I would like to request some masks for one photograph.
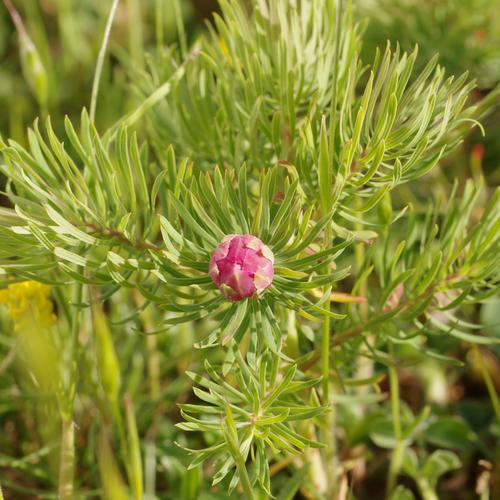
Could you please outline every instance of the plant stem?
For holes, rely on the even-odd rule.
[[[157,403],[160,397],[161,385],[161,381],[160,358],[157,343],[157,337],[154,335],[146,335],[146,348],[148,356],[147,363],[150,397],[152,403]],[[151,331],[153,328],[153,323],[150,317],[150,313],[147,308],[143,313],[143,319],[144,331]]]
[[[239,452],[235,458],[236,465],[245,497],[248,500],[254,500],[255,497],[249,476],[246,467],[244,460]]]
[[[323,403],[328,406],[330,411],[326,413],[325,420],[325,426],[323,430],[323,441],[327,446],[324,453],[325,466],[328,494],[334,497],[337,491],[337,473],[338,469],[337,450],[335,433],[336,421],[336,410],[334,405],[331,401],[330,392],[331,385],[330,374],[330,333],[331,323],[329,314],[325,314],[323,318],[321,358],[322,386]],[[331,244],[332,234],[330,223],[325,230],[325,247],[329,248]],[[331,303],[328,299],[324,307],[329,313]],[[331,288],[329,288],[329,293],[331,292]]]
[[[90,107],[90,117],[91,121],[95,121],[95,114],[100,81],[106,52],[112,26],[119,0],[113,0],[113,3],[111,7],[104,33],[103,39],[97,60],[93,83]]]
[[[475,344],[473,348],[477,360],[478,360],[483,379],[488,391],[497,419],[500,423],[500,401],[494,384],[489,371],[485,363],[480,350]]]
[[[439,497],[437,495],[430,486],[427,479],[425,478],[420,478],[416,481],[420,492],[423,499],[424,500],[439,500]]]
[[[161,386],[161,378],[160,359],[157,344],[157,337],[154,335],[145,335],[145,344],[147,355],[147,367],[149,391],[151,402],[156,404],[160,396]],[[152,331],[154,328],[150,310],[146,307],[140,316],[144,332]],[[134,290],[133,299],[137,308],[143,308],[145,300],[141,294],[136,290]]]
[[[361,379],[368,379],[373,376],[374,368],[374,363],[372,359],[364,356],[359,356],[356,361],[357,365],[357,376]],[[365,263],[366,258],[365,243],[359,242],[355,247],[355,268],[358,276],[362,275],[362,271]],[[368,321],[369,312],[368,307],[368,302],[367,301],[359,303],[359,316],[362,324],[366,324]],[[357,281],[356,285],[358,294],[364,297],[368,298],[368,292],[367,277],[365,276],[361,281]],[[358,394],[365,394],[369,387],[362,385],[357,388]],[[373,334],[369,333],[367,337],[367,343],[371,344],[373,340]],[[362,229],[361,224],[357,223],[355,228],[360,230]],[[360,200],[358,200],[358,204],[361,205]],[[355,309],[351,306],[351,310]]]
[[[71,355],[69,373],[69,383],[65,399],[61,408],[62,428],[59,473],[59,498],[64,500],[73,498],[74,484],[75,454],[74,449],[74,425],[73,421],[74,411],[74,401],[76,392],[77,374],[78,362],[77,364],[81,314],[80,305],[82,301],[83,287],[82,283],[75,283],[73,290],[72,304],[78,306],[73,310],[71,330]]]
[[[323,440],[326,445],[324,455],[325,469],[327,481],[327,492],[333,499],[336,495],[337,490],[337,472],[338,468],[336,438],[335,434],[336,420],[336,409],[330,398],[330,336],[331,323],[329,314],[332,301],[328,300],[325,306],[327,313],[323,316],[321,356],[322,389],[323,403],[328,405],[330,411],[325,414],[325,426],[323,430]],[[330,168],[334,169],[335,153],[335,129],[337,106],[338,68],[340,53],[340,34],[342,10],[342,0],[337,0],[335,8],[335,44],[333,84],[333,92],[330,112],[329,149],[329,159],[332,164]],[[332,230],[330,222],[325,229],[325,249],[331,248]],[[326,293],[331,294],[331,287],[327,288]],[[331,206],[327,208],[331,210]]]
[[[73,320],[71,327],[71,360],[69,384],[66,405],[63,417],[69,418],[73,418],[73,407],[76,391],[77,374],[78,362],[77,364],[79,338],[81,319],[81,305],[83,293],[83,285],[79,283],[74,284],[72,302],[74,308],[72,316]]]
[[[419,296],[412,298],[408,298],[402,302],[395,308],[388,312],[383,311],[372,317],[365,323],[361,322],[343,331],[336,333],[331,340],[330,348],[340,345],[346,341],[359,335],[368,330],[385,318],[391,319],[397,315],[403,313],[414,305],[428,298],[428,296],[433,294],[439,286],[451,282],[457,278],[457,275],[452,275],[423,292]],[[322,353],[320,349],[316,348],[314,354],[304,363],[300,367],[303,371],[307,370],[316,364],[321,358]]]
[[[323,318],[321,357],[321,371],[323,379],[323,398],[324,404],[328,405],[330,410],[326,415],[325,420],[324,437],[323,439],[327,447],[325,451],[325,468],[327,479],[327,485],[328,493],[334,496],[337,490],[337,468],[335,435],[336,417],[334,404],[330,405],[330,335],[331,323],[329,314],[325,314]],[[333,94],[332,99],[330,113],[329,150],[330,162],[335,162],[335,128],[337,105],[338,67],[340,55],[340,33],[342,9],[342,0],[337,0],[335,11],[335,49]],[[325,249],[330,248],[332,239],[332,231],[331,224],[328,224],[325,230]],[[331,302],[329,299],[325,305],[325,309],[330,313]],[[331,286],[327,292],[331,294]],[[331,167],[333,170],[333,163]]]
[[[63,418],[62,423],[61,449],[60,456],[59,479],[58,496],[60,500],[71,500],[74,496],[74,467],[75,463],[74,440],[74,424],[72,419]]]
[[[126,414],[127,428],[127,469],[129,480],[133,493],[134,500],[141,500],[143,497],[143,470],[141,452],[140,441],[138,433],[134,407],[131,397],[128,395],[124,397]]]
[[[290,309],[287,313],[287,322],[286,329],[287,333],[286,342],[286,349],[289,356],[296,359],[300,356],[298,335],[296,325],[296,312]]]
[[[144,461],[144,488],[145,496],[148,497],[154,498],[156,489],[156,445],[153,438],[147,438],[145,442]]]
[[[402,438],[402,434],[400,416],[399,384],[398,381],[397,372],[394,366],[390,366],[389,369],[390,391],[391,405],[391,409],[393,421],[395,437],[399,442]]]
[[[163,18],[164,6],[163,0],[155,0],[155,29],[157,49],[160,50],[162,49],[164,41],[164,22]]]
[[[182,16],[182,12],[179,0],[174,0],[173,4],[175,13],[176,23],[178,34],[181,52],[182,58],[186,57],[188,49],[186,36],[183,18]]]
[[[149,393],[151,401],[155,406],[158,402],[160,397],[161,387],[161,381],[160,358],[158,350],[156,335],[146,335],[147,364],[149,388]],[[156,453],[155,432],[151,432],[146,438],[144,456],[144,495],[153,497],[155,492],[156,468]],[[150,311],[147,307],[143,311],[141,317],[144,331],[151,331],[153,328],[153,321]],[[144,299],[135,289],[133,296],[136,306],[140,309],[144,304]],[[155,425],[156,416],[152,424],[153,428]]]
[[[134,64],[138,69],[144,67],[144,53],[142,23],[142,13],[141,2],[138,0],[127,0],[128,18],[129,49],[131,58]]]
[[[397,477],[401,468],[404,450],[406,445],[402,433],[400,417],[400,410],[399,387],[397,372],[396,368],[392,364],[389,368],[390,396],[391,408],[393,423],[393,429],[397,444],[392,453],[388,476],[387,487],[387,496],[389,496],[395,487]],[[392,356],[393,354],[393,349],[391,344],[389,350]]]
[[[322,340],[321,355],[321,370],[323,378],[323,396],[325,404],[328,404],[329,398],[329,384],[330,362],[330,316],[326,313],[323,318]],[[325,246],[327,249],[331,242],[331,226],[328,225],[325,232]],[[327,301],[324,307],[329,313],[330,309],[330,301]]]
[[[57,0],[57,18],[60,38],[61,38],[63,50],[62,55],[63,66],[68,70],[75,61],[75,56],[77,56],[79,47],[75,44],[78,44],[78,26],[74,19],[73,13],[74,15],[75,10],[71,0]]]
[[[246,467],[245,460],[240,451],[240,445],[235,423],[230,405],[226,405],[226,420],[227,430],[223,429],[225,432],[225,439],[232,457],[235,463],[240,480],[241,485],[243,489],[245,498],[248,500],[254,500],[255,497],[252,485]]]

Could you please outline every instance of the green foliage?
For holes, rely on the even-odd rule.
[[[45,2],[33,0],[19,0],[12,3],[23,26],[14,28],[8,12],[2,3],[0,10],[0,55],[2,62],[0,73],[0,107],[4,112],[0,118],[0,130],[9,131],[9,135],[24,143],[24,128],[40,115],[45,116],[50,113],[58,132],[62,130],[62,119],[65,114],[77,115],[83,106],[90,102],[92,79],[109,8],[108,2],[96,0],[52,0]],[[142,3],[134,13],[132,9],[138,2],[123,3],[113,25],[110,48],[111,58],[106,58],[101,86],[101,99],[95,123],[105,126],[111,125],[130,109],[132,95],[126,85],[124,68],[131,62],[123,48],[128,46],[132,51],[144,50],[144,46],[164,50],[164,43],[172,43],[176,37],[178,23],[174,11],[170,9],[166,0],[154,0]],[[188,0],[179,0],[182,16],[193,35],[200,27],[194,3]],[[137,32],[142,33],[144,43],[137,39]],[[132,24],[140,26],[129,30]]]
[[[500,64],[498,43],[500,35],[500,26],[496,15],[499,5],[497,0],[444,0],[437,3],[431,0],[377,0],[373,2],[357,0],[361,17],[369,18],[366,36],[366,49],[374,49],[385,42],[388,38],[397,42],[407,51],[417,43],[427,58],[438,53],[442,62],[452,74],[458,75],[465,71],[470,72],[473,77],[477,79],[481,88],[492,88],[500,82]]]
[[[321,447],[322,445],[298,433],[294,428],[302,421],[314,418],[325,412],[326,408],[314,404],[310,406],[304,404],[300,394],[318,384],[320,380],[295,379],[297,368],[295,364],[283,371],[282,381],[278,380],[280,368],[279,358],[265,354],[248,367],[238,350],[234,354],[237,365],[236,370],[231,376],[237,383],[236,388],[219,376],[219,371],[206,362],[205,367],[211,379],[192,373],[187,373],[200,388],[194,388],[194,392],[198,399],[209,404],[181,404],[181,413],[187,422],[178,424],[179,428],[188,431],[202,431],[221,434],[212,446],[203,450],[190,450],[196,457],[188,467],[192,468],[216,455],[219,463],[213,477],[213,485],[219,483],[236,467],[229,485],[230,491],[234,489],[240,479],[237,466],[238,454],[246,462],[249,456],[252,457],[254,473],[251,480],[269,495],[271,491],[266,448],[270,448],[275,455],[281,452],[300,454],[307,446]],[[233,450],[232,442],[238,448]]]
[[[20,141],[0,136],[1,172],[6,177],[5,206],[0,209],[0,282],[2,287],[28,279],[51,284],[56,310],[58,384],[40,396],[31,388],[30,402],[39,397],[60,417],[61,436],[46,432],[47,450],[36,450],[42,458],[55,448],[59,479],[52,478],[25,458],[0,461],[23,472],[38,488],[58,489],[63,499],[100,486],[99,494],[155,498],[223,498],[226,488],[231,496],[292,498],[301,488],[306,496],[332,497],[347,480],[353,463],[369,461],[373,447],[389,450],[387,498],[413,499],[413,492],[396,484],[401,473],[407,474],[424,499],[439,498],[439,477],[469,463],[472,450],[495,463],[493,413],[488,406],[482,427],[441,407],[450,388],[444,370],[463,377],[466,354],[470,349],[480,379],[497,412],[498,400],[488,356],[499,345],[491,304],[497,303],[500,287],[500,192],[485,185],[477,157],[467,177],[448,182],[443,171],[444,159],[451,165],[467,135],[494,106],[498,89],[479,102],[470,99],[474,86],[465,73],[450,77],[434,56],[421,65],[415,48],[388,44],[367,61],[362,50],[363,29],[356,23],[357,10],[331,1],[258,0],[250,8],[242,2],[221,1],[221,14],[190,47],[178,2],[173,10],[180,46],[163,47],[162,17],[157,18],[155,49],[145,54],[139,24],[128,24],[129,56],[116,46],[136,102],[118,109],[105,128],[83,109],[78,126],[74,116],[36,121]],[[228,302],[208,276],[209,258],[221,240],[228,234],[253,234],[267,244],[274,254],[274,282],[262,297]],[[21,379],[40,389],[40,375],[26,367],[18,378],[3,374],[20,345],[14,313],[10,319],[0,317],[0,349],[9,362],[0,364],[0,389],[15,387],[24,394]],[[414,401],[403,385],[409,371],[418,379],[417,388],[428,383],[412,365],[435,370],[444,389]],[[0,406],[0,417],[17,410],[13,405]],[[72,23],[62,18],[63,39]],[[34,416],[35,425],[44,426],[44,414]],[[101,89],[98,110],[110,89]],[[137,12],[139,3],[129,2],[130,12]],[[73,469],[85,471],[74,482]],[[83,427],[75,436],[74,420]],[[38,334],[32,327],[23,337]],[[20,454],[11,444],[8,453]]]

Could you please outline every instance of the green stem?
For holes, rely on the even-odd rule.
[[[227,432],[225,432],[225,438],[231,454],[236,466],[242,488],[243,488],[245,498],[248,500],[254,500],[255,498],[253,488],[246,467],[245,460],[240,451],[240,445],[238,435],[230,406],[227,403],[226,408],[226,416]]]
[[[356,270],[359,274],[363,268],[366,256],[365,247],[365,243],[359,242],[355,247],[355,258]],[[363,302],[358,305],[359,307],[361,322],[366,322],[368,318],[368,306],[367,302]],[[366,277],[361,282],[357,283],[359,296],[360,295],[366,298],[368,289]],[[356,229],[362,229],[361,224],[356,224]]]
[[[74,433],[74,424],[72,419],[63,419],[62,424],[62,431],[60,456],[59,479],[58,496],[59,500],[70,500],[74,498],[74,471],[75,459],[74,442],[75,438]]]
[[[397,444],[392,453],[387,482],[387,495],[390,495],[395,486],[397,477],[400,471],[406,444],[403,438],[400,417],[400,408],[399,385],[396,367],[390,365],[389,370],[390,394],[391,409],[393,422],[393,429]],[[393,349],[390,345],[390,352],[393,356]]]
[[[186,57],[188,50],[187,41],[182,13],[182,12],[179,0],[174,0],[174,8],[177,28],[180,46],[182,58]]]
[[[163,0],[155,0],[155,23],[156,39],[157,49],[160,50],[162,49],[164,42],[164,22],[163,17],[164,7]]]
[[[321,357],[321,370],[323,378],[323,396],[326,404],[329,400],[329,384],[330,362],[330,316],[326,313],[323,318],[322,338]],[[328,248],[331,243],[331,226],[328,225],[325,232],[325,248]],[[330,313],[330,299],[325,303],[324,308]]]
[[[387,497],[391,494],[395,487],[397,478],[401,469],[403,460],[404,453],[406,446],[404,441],[396,443],[396,446],[392,452],[388,475],[387,488]]]
[[[154,335],[146,335],[145,337],[147,356],[147,367],[150,397],[152,402],[156,404],[159,399],[161,390],[161,377],[160,360],[157,343],[157,337]],[[142,322],[144,331],[151,331],[153,328],[153,320],[150,311],[147,307],[142,314]],[[141,307],[144,300],[137,292],[134,297],[137,307]]]
[[[142,23],[142,13],[141,2],[138,0],[128,0],[127,4],[128,12],[128,25],[129,47],[131,58],[135,65],[138,69],[144,67],[144,53]]]
[[[329,400],[330,384],[329,378],[330,366],[330,317],[325,315],[323,319],[322,338],[322,350],[321,369],[323,380],[322,379],[323,389],[323,395],[324,403],[328,404]],[[325,304],[325,309],[329,311],[329,304]]]
[[[57,0],[57,17],[59,33],[63,48],[62,55],[63,64],[67,72],[74,63],[74,57],[77,53],[78,47],[76,45],[78,42],[78,26],[75,21],[74,16],[75,8],[72,4],[72,0]]]
[[[62,428],[59,473],[59,499],[64,500],[73,498],[74,484],[75,455],[74,444],[75,439],[74,432],[74,402],[76,391],[79,347],[78,349],[81,318],[81,312],[80,305],[82,301],[83,286],[80,282],[74,285],[72,301],[75,306],[72,317],[71,334],[71,356],[69,372],[69,383],[66,395],[65,400],[61,406]]]
[[[360,335],[367,331],[385,318],[389,319],[388,314],[391,318],[403,313],[415,304],[427,299],[431,295],[442,285],[450,283],[456,279],[455,274],[434,285],[416,297],[410,297],[403,301],[389,313],[384,311],[370,317],[366,323],[360,322],[343,331],[337,332],[331,340],[330,349],[340,345],[350,339]],[[321,349],[316,348],[314,354],[304,363],[299,367],[304,371],[316,365],[321,358]]]
[[[254,500],[255,496],[254,495],[253,489],[246,467],[244,460],[239,452],[235,458],[236,465],[245,497],[248,500]]]
[[[289,356],[293,358],[293,359],[297,359],[300,355],[299,345],[298,334],[296,326],[296,312],[290,309],[287,313],[287,322],[286,329],[287,333],[286,342],[286,350]]]
[[[484,362],[482,355],[479,348],[475,344],[473,347],[477,360],[478,360],[483,379],[488,391],[497,419],[500,423],[500,401],[494,384],[489,371],[487,367]]]
[[[323,319],[321,357],[322,387],[322,394],[324,404],[328,405],[330,411],[326,413],[325,422],[325,426],[323,430],[323,441],[327,446],[324,453],[325,466],[328,494],[334,497],[338,488],[337,473],[338,467],[336,437],[335,438],[336,416],[336,410],[334,405],[331,401],[330,359],[330,338],[331,320],[329,315],[325,314]],[[325,231],[325,247],[329,248],[331,244],[332,234],[331,225],[328,225]],[[330,300],[328,300],[324,307],[329,313],[330,309]],[[331,293],[331,288],[329,288],[327,293]]]
[[[330,410],[325,416],[325,426],[323,430],[323,440],[326,445],[324,456],[328,492],[333,498],[337,491],[337,472],[338,466],[335,434],[336,420],[336,409],[330,401],[330,356],[331,320],[329,314],[332,301],[328,300],[324,307],[327,311],[323,318],[321,354],[322,392],[324,404],[328,405]],[[340,36],[342,9],[342,0],[337,0],[335,11],[335,52],[334,56],[333,91],[330,112],[330,124],[328,149],[332,169],[335,159],[335,117],[337,108],[338,67],[340,55]],[[332,230],[330,222],[325,229],[325,249],[331,248]],[[331,286],[324,291],[331,294]]]
[[[98,56],[94,77],[92,91],[90,107],[90,116],[91,122],[95,120],[96,107],[100,81],[106,52],[112,26],[119,0],[114,0],[110,10],[100,50]]]
[[[145,449],[144,456],[145,454],[144,467],[144,482],[145,496],[148,497],[154,498],[156,490],[156,445],[153,438],[147,438],[145,442]]]
[[[79,338],[81,322],[81,307],[83,292],[83,285],[79,283],[74,284],[72,303],[74,308],[72,317],[73,321],[71,327],[71,360],[69,384],[66,405],[64,411],[63,420],[65,417],[68,419],[73,417],[73,407],[76,391],[77,376],[78,364]]]
[[[439,500],[439,498],[435,492],[430,486],[426,478],[421,478],[416,481],[423,500]]]
[[[389,369],[391,405],[391,409],[395,436],[398,441],[402,440],[402,435],[400,417],[399,383],[398,385],[397,371],[392,365]]]
[[[324,441],[327,446],[325,453],[325,468],[327,479],[328,493],[335,497],[337,490],[337,454],[335,437],[336,413],[334,405],[330,403],[330,338],[331,322],[329,314],[324,314],[322,329],[321,362],[323,397],[324,404],[328,405],[330,410],[325,416]],[[330,109],[330,122],[328,150],[332,169],[335,158],[335,137],[336,117],[338,98],[338,72],[340,55],[342,0],[337,0],[334,11],[335,19],[335,44],[333,78],[333,91]],[[332,230],[330,222],[325,231],[325,249],[331,248]],[[324,307],[329,313],[331,304],[329,299]],[[331,288],[326,292],[331,293]]]
[[[361,356],[356,359],[357,369],[357,376],[361,379],[368,379],[372,377],[374,372],[374,361],[370,358],[365,356]],[[362,272],[365,265],[366,253],[365,243],[361,242],[355,245],[355,268],[358,276],[362,276]],[[367,324],[369,315],[368,302],[366,301],[350,308],[353,313],[355,313],[355,308],[359,308],[359,317],[361,324]],[[367,276],[356,282],[356,293],[364,297],[368,297],[368,289]],[[365,394],[368,390],[368,386],[362,385],[357,388],[358,394]],[[367,343],[371,344],[373,340],[373,334],[367,332]],[[364,228],[360,223],[356,223],[356,229],[360,230]],[[360,200],[358,200],[358,205],[361,205]]]
[[[141,500],[143,497],[143,470],[141,452],[140,441],[138,433],[134,407],[130,396],[124,396],[125,404],[127,427],[127,446],[127,469],[129,480],[133,493],[134,500]]]

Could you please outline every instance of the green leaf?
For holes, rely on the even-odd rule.
[[[309,464],[306,464],[296,471],[294,472],[293,476],[286,481],[284,485],[281,486],[279,494],[276,496],[276,500],[293,500],[296,494],[304,483],[310,468]]]
[[[450,471],[455,470],[460,468],[462,464],[458,456],[453,452],[446,450],[436,450],[427,458],[421,470],[421,474],[429,481],[430,485],[434,488],[440,476]]]
[[[248,300],[243,300],[236,305],[231,308],[231,318],[228,323],[226,327],[222,329],[220,336],[221,336],[221,341],[220,341],[223,346],[228,345],[242,324],[247,312]]]
[[[49,205],[45,205],[45,208],[49,217],[60,227],[64,230],[64,234],[68,234],[83,242],[87,244],[92,245],[96,244],[96,238],[82,231],[69,222],[61,215]]]
[[[85,267],[87,264],[87,259],[73,252],[67,250],[57,246],[54,250],[54,254],[55,256],[72,263],[78,266]]]
[[[424,438],[430,443],[439,447],[449,448],[459,450],[468,450],[475,447],[476,436],[464,421],[460,419],[452,417],[442,417],[427,428],[424,434]]]
[[[323,212],[324,215],[330,211],[332,204],[332,170],[333,172],[332,158],[330,157],[328,135],[326,124],[326,119],[323,115],[321,123],[320,142],[319,164],[318,175],[318,181],[320,193],[320,200]]]
[[[412,492],[408,489],[401,485],[399,485],[394,491],[389,498],[389,500],[414,500],[414,496]]]

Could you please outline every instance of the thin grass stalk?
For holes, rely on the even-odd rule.
[[[246,500],[254,500],[255,497],[252,485],[246,466],[245,460],[241,453],[235,424],[230,406],[226,405],[226,420],[227,426],[226,439],[230,452],[235,463],[243,490]]]
[[[497,419],[500,423],[500,401],[493,381],[490,373],[485,363],[482,355],[480,350],[477,345],[473,345],[473,351],[477,360],[479,364],[480,370],[490,398]]]
[[[140,446],[140,439],[138,433],[134,407],[132,399],[130,396],[126,395],[124,398],[126,417],[127,427],[127,454],[127,469],[129,480],[133,494],[134,500],[141,500],[143,497],[143,473],[142,460]]]
[[[393,424],[393,430],[396,441],[396,446],[392,453],[388,474],[387,487],[387,495],[389,496],[392,492],[396,484],[396,480],[401,468],[405,446],[405,441],[403,437],[400,416],[400,400],[398,374],[395,366],[391,365],[388,370],[389,372],[390,394],[390,401]],[[392,357],[393,355],[393,349],[390,345],[390,351]]]
[[[90,108],[90,117],[91,121],[95,121],[95,115],[99,88],[105,56],[110,35],[113,22],[119,1],[120,0],[113,0],[104,33],[103,39],[97,60],[92,89]]]
[[[336,423],[336,410],[334,404],[330,404],[331,399],[330,388],[330,366],[331,320],[329,314],[332,301],[328,300],[324,307],[327,312],[323,317],[322,332],[321,359],[321,371],[323,379],[322,388],[324,404],[328,404],[330,411],[326,413],[325,421],[324,435],[323,439],[327,447],[324,454],[326,476],[328,493],[334,498],[338,490],[338,467],[337,446],[335,433]],[[337,0],[335,7],[335,26],[336,32],[334,62],[334,84],[332,102],[330,112],[330,120],[329,149],[331,157],[331,161],[334,161],[335,155],[335,134],[337,103],[338,68],[340,55],[340,36],[342,12],[342,0]],[[330,248],[332,237],[332,229],[329,223],[325,230],[325,248]],[[331,286],[328,292],[331,293]]]
[[[80,282],[74,285],[72,301],[75,308],[73,312],[73,321],[71,327],[71,356],[69,374],[69,384],[62,411],[62,422],[60,460],[59,469],[59,498],[64,500],[73,498],[74,486],[75,454],[74,446],[75,442],[73,416],[74,418],[74,402],[76,391],[78,361],[77,363],[79,337],[81,321],[81,312],[80,305],[82,301],[83,291],[83,286]]]
[[[298,334],[296,324],[296,312],[290,309],[287,313],[287,331],[286,346],[290,356],[294,358],[298,358],[300,354],[299,345]]]
[[[127,0],[128,18],[128,27],[129,47],[130,55],[134,65],[138,68],[142,68],[144,65],[144,53],[145,53],[143,41],[142,16],[142,9],[140,0]]]
[[[435,492],[431,487],[426,477],[421,477],[417,479],[417,485],[423,500],[439,500],[439,498]]]
[[[331,401],[330,356],[330,336],[331,320],[329,315],[325,314],[323,318],[322,329],[321,373],[323,378],[322,384],[324,404],[328,405],[330,411],[326,413],[325,422],[325,427],[323,430],[323,440],[327,447],[324,452],[325,466],[327,481],[327,489],[330,495],[334,497],[337,490],[338,462],[337,453],[337,446],[335,434],[336,420],[336,411],[334,405]],[[332,234],[330,225],[328,225],[325,231],[325,247],[328,248],[331,243]],[[325,303],[325,308],[329,313],[330,309],[330,300]],[[331,293],[331,286],[327,292]]]
[[[234,458],[235,458],[236,465],[240,479],[243,490],[246,500],[254,500],[255,497],[252,486],[245,463],[242,456],[238,453]]]
[[[156,45],[159,52],[162,48],[164,43],[164,4],[163,0],[155,0],[155,27]]]
[[[74,424],[72,419],[63,419],[62,424],[61,449],[60,455],[59,482],[58,495],[60,500],[70,500],[74,498],[74,481],[75,459],[75,451],[74,447],[75,441]]]
[[[146,438],[144,456],[144,492],[146,497],[154,497],[156,490],[156,445],[153,438]]]
[[[186,57],[188,53],[188,49],[187,40],[181,7],[179,0],[174,0],[174,8],[175,12],[176,24],[181,52],[182,56]]]

